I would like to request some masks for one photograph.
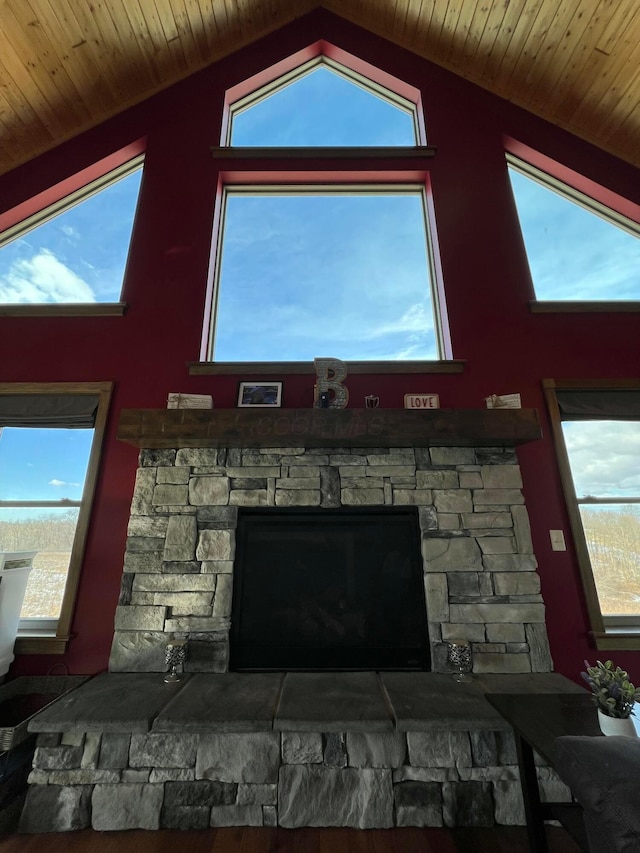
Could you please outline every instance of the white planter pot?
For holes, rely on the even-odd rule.
[[[17,633],[21,609],[29,575],[32,569],[32,563],[37,551],[28,552],[0,552],[0,678],[6,675],[14,658],[13,649]]]
[[[604,735],[613,736],[619,736],[638,737],[634,723],[630,717],[626,718],[616,718],[605,715],[598,708],[598,716],[600,728]]]

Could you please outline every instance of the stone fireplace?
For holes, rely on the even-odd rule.
[[[475,673],[522,673],[551,671],[543,605],[516,453],[512,447],[301,447],[259,447],[142,449],[131,510],[120,601],[116,616],[110,670],[116,672],[164,671],[164,646],[170,637],[189,637],[188,672],[226,672],[229,668],[233,581],[238,513],[241,508],[316,508],[320,513],[341,508],[413,508],[418,519],[430,654],[433,671],[447,671],[446,641],[459,637],[471,641]]]
[[[205,828],[211,826],[483,826],[524,823],[514,737],[484,696],[492,692],[564,692],[581,689],[552,672],[540,588],[515,446],[540,435],[535,413],[481,411],[433,413],[359,411],[218,412],[133,410],[123,413],[119,436],[142,448],[133,498],[109,670],[32,721],[39,738],[21,828],[30,833],[93,827],[99,830]],[[366,640],[367,655],[379,640],[363,629],[369,619],[393,636],[404,619],[423,630],[422,659],[353,659],[353,647],[319,664],[310,657],[261,665],[242,665],[242,621],[249,615],[280,643],[283,607],[302,611],[302,625],[317,620],[318,599],[327,611],[319,634],[343,634]],[[312,581],[292,603],[269,582],[253,591],[249,605],[242,594],[244,558],[254,548],[259,569],[293,586],[307,573]],[[473,683],[458,685],[447,671],[446,642],[463,637],[473,646]],[[178,685],[163,683],[165,644],[172,638],[188,639],[187,675]],[[415,551],[388,547],[367,529],[363,535],[347,532],[363,518],[377,527],[404,516],[410,527],[390,532],[391,543],[415,538]],[[312,519],[312,528],[285,529],[286,545],[268,526],[247,546],[246,523],[249,518]],[[547,766],[536,769],[545,795],[557,800],[570,796]],[[377,579],[356,565],[355,552],[362,552]],[[275,551],[278,559],[259,559],[264,550]],[[285,634],[285,644],[305,646]],[[362,609],[368,593],[372,610]]]

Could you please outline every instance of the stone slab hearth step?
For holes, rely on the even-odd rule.
[[[554,673],[474,675],[471,682],[462,684],[455,682],[449,673],[381,673],[380,677],[394,713],[396,728],[400,731],[414,731],[445,730],[462,731],[483,729],[493,731],[506,730],[510,727],[483,697],[487,693],[585,692],[580,687],[562,676]]]
[[[149,732],[152,722],[159,712],[177,692],[184,688],[188,682],[189,676],[185,676],[183,681],[177,684],[165,684],[161,674],[153,673],[123,674],[119,673],[102,673],[54,703],[32,719],[29,725],[30,732],[90,732],[95,731],[136,733]]]
[[[420,731],[445,729],[457,731],[476,729],[499,730],[508,728],[501,717],[484,698],[484,693],[474,682],[461,684],[454,681],[451,675],[432,673],[383,673],[381,678],[395,716],[397,730],[403,731]]]
[[[342,673],[288,673],[284,682],[280,701],[273,727],[278,731],[339,732],[376,732],[393,731],[394,725],[391,711],[386,703],[378,675],[372,672],[346,672]]]
[[[153,723],[153,732],[255,732],[272,730],[274,717],[284,678],[282,673],[247,674],[243,673],[226,673],[214,675],[192,675],[187,685],[164,708]]]
[[[584,692],[583,688],[557,673],[474,675],[472,683],[458,685],[449,674],[348,672],[338,673],[233,673],[186,675],[179,684],[164,684],[162,673],[101,673],[31,718],[29,732],[118,732],[122,733],[167,732],[198,733],[252,732],[269,731],[342,733],[353,732],[504,730],[504,721],[483,697],[488,693],[561,693]]]

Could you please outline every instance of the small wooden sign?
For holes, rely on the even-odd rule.
[[[486,405],[488,409],[509,408],[521,408],[521,398],[519,393],[513,393],[515,394],[499,395],[494,394],[489,397],[485,398]]]
[[[176,393],[172,392],[168,394],[167,409],[189,409],[193,408],[202,409],[209,409],[213,408],[213,400],[211,395],[190,394]]]
[[[405,394],[404,399],[404,409],[438,409],[440,406],[438,394],[431,394],[427,393],[419,394]]]

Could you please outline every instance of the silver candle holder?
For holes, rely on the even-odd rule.
[[[168,671],[164,678],[164,683],[176,683],[181,681],[184,663],[187,656],[187,639],[181,639],[179,640],[172,640],[167,643],[165,647],[165,663],[168,667]]]
[[[447,642],[447,659],[450,664],[458,669],[453,675],[454,680],[460,683],[467,683],[473,680],[471,675],[472,665],[472,651],[470,642],[462,639],[458,639]]]

